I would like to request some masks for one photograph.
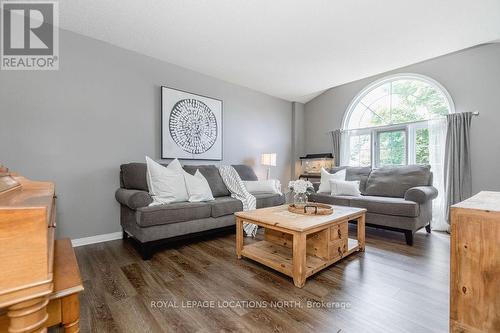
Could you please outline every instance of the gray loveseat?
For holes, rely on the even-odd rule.
[[[190,203],[184,202],[153,206],[148,206],[153,201],[148,192],[145,163],[128,163],[120,166],[120,187],[115,194],[116,199],[120,204],[120,221],[123,231],[123,237],[127,238],[130,234],[135,240],[142,257],[146,260],[152,257],[154,250],[166,240],[170,241],[193,237],[211,232],[234,228],[235,224],[234,213],[243,210],[242,202],[230,197],[230,193],[224,184],[217,167],[213,165],[187,165],[183,167],[186,172],[194,174],[198,168],[207,180],[214,196],[214,201]],[[257,208],[262,208],[284,204],[285,200],[284,196],[266,193],[254,194],[257,202]],[[250,181],[258,179],[251,167],[243,165],[233,165],[242,179]]]
[[[346,168],[346,180],[359,180],[362,196],[333,196],[327,193],[318,193],[310,195],[309,200],[315,202],[363,208],[367,209],[366,220],[366,225],[405,233],[407,245],[413,245],[413,234],[422,227],[426,227],[427,232],[431,232],[430,224],[432,217],[432,200],[437,197],[438,191],[433,186],[433,177],[429,166],[410,165],[398,167],[386,167],[375,169],[368,167],[337,167],[330,170],[331,174]]]

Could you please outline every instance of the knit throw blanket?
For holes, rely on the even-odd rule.
[[[256,200],[254,196],[247,191],[245,186],[239,175],[235,169],[231,166],[227,165],[224,165],[219,167],[220,174],[226,186],[231,193],[231,197],[241,201],[243,204],[243,210],[245,211],[252,210],[256,209]],[[249,223],[244,223],[243,228],[246,235],[249,236],[255,237],[258,227],[257,225]]]

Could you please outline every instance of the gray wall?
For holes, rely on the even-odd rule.
[[[292,178],[296,179],[299,177],[301,169],[300,159],[299,158],[305,154],[305,123],[304,125],[305,105],[298,102],[294,102],[292,106],[292,158],[293,160],[291,166],[292,169],[291,173],[293,176]]]
[[[306,121],[305,126],[305,148],[307,153],[331,151],[332,147],[329,136],[327,132],[333,129],[340,128],[343,115],[351,101],[360,90],[373,81],[387,75],[398,73],[416,73],[426,75],[440,82],[450,93],[455,104],[456,112],[479,111],[481,116],[473,118],[471,141],[472,151],[472,181],[474,193],[483,190],[500,190],[500,104],[499,100],[500,86],[500,44],[488,44],[451,54],[393,71],[333,88],[305,104]]]
[[[60,31],[60,70],[48,72],[38,71],[0,71],[0,162],[23,175],[36,180],[50,180],[55,182],[58,195],[58,235],[77,238],[119,231],[119,207],[114,198],[114,191],[119,185],[118,175],[120,163],[143,160],[146,154],[158,160],[160,156],[160,86],[164,85],[224,100],[224,163],[249,163],[255,165],[260,176],[265,176],[265,171],[259,164],[260,152],[277,152],[278,166],[272,170],[272,176],[286,182],[290,179],[292,106],[289,102],[228,83],[67,31]]]

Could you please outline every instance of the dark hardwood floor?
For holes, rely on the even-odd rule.
[[[418,232],[413,247],[405,245],[402,234],[368,228],[366,253],[355,254],[308,279],[303,289],[295,288],[291,279],[248,259],[236,260],[234,234],[220,236],[178,246],[158,252],[151,261],[142,261],[131,244],[120,240],[75,248],[85,288],[81,298],[81,332],[211,332],[232,331],[267,332],[446,332],[448,328],[449,238],[447,234]],[[213,301],[208,304],[190,304],[196,301]],[[349,231],[355,233],[352,225]]]

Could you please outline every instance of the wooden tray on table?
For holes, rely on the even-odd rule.
[[[297,207],[293,204],[288,205],[288,211],[292,212],[293,213],[305,215],[328,215],[333,214],[333,207],[327,204],[317,203],[308,203],[303,207]]]

